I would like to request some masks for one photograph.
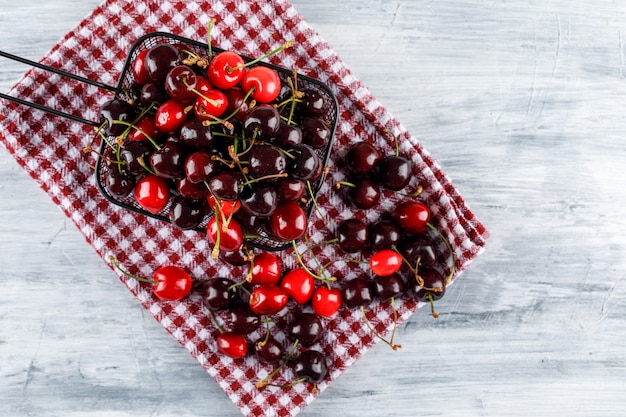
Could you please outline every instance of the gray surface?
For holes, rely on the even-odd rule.
[[[399,330],[398,341],[405,347],[394,353],[382,343],[364,356],[300,415],[323,416],[439,415],[446,416],[623,416],[626,408],[625,301],[626,194],[623,182],[626,89],[623,32],[626,22],[626,3],[606,1],[330,1],[292,1],[295,6],[373,93],[433,154],[492,233],[486,253],[476,261],[438,304],[439,321],[421,309]],[[95,254],[72,224],[3,149],[0,161],[0,416],[236,416],[241,415],[209,376],[139,305]],[[0,1],[0,48],[37,60],[99,2],[94,0]],[[0,61],[0,90],[7,91],[26,69],[22,65]]]

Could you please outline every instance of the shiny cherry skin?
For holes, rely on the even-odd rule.
[[[221,214],[224,218],[228,218],[238,212],[241,207],[241,204],[239,200],[221,200],[216,198],[214,194],[208,194],[206,199],[209,206],[213,211]]]
[[[383,249],[373,254],[369,261],[371,271],[376,275],[381,276],[387,276],[393,274],[399,270],[403,262],[402,256],[395,251],[390,249]]]
[[[211,193],[220,200],[234,201],[239,199],[240,186],[243,181],[242,173],[234,171],[221,171],[214,175],[208,182]]]
[[[401,294],[405,291],[405,284],[400,274],[396,272],[392,274],[384,276],[377,275],[373,281],[373,286],[375,294],[382,300],[386,300],[397,296]]]
[[[150,139],[158,143],[160,141],[162,134],[156,127],[154,119],[151,115],[146,115],[136,122],[130,132],[128,136],[129,140],[134,141],[144,141]]]
[[[290,155],[293,157],[289,159],[289,172],[291,177],[305,182],[308,181],[312,182],[318,179],[321,175],[323,167],[322,161],[317,152],[311,147],[311,146],[304,144],[294,145],[289,151]]]
[[[279,281],[281,277],[281,262],[277,255],[269,252],[262,252],[257,254],[252,261],[252,266],[250,273],[249,282],[256,285],[265,284],[276,285]]]
[[[358,142],[350,146],[344,159],[345,164],[349,171],[357,175],[364,175],[370,173],[378,164],[382,159],[382,155],[379,149],[373,145],[367,142]]]
[[[366,247],[369,242],[369,235],[368,226],[361,220],[354,218],[343,220],[337,227],[336,236],[338,240],[338,245],[345,253],[355,253],[360,251]]]
[[[252,90],[251,97],[259,103],[269,103],[275,100],[281,92],[281,81],[276,71],[266,66],[256,66],[251,68],[246,72],[241,80],[241,85],[244,91],[248,92]]]
[[[307,144],[316,149],[321,149],[325,148],[329,141],[331,136],[331,131],[327,124],[322,119],[315,117],[305,117],[301,123],[301,128],[303,136],[303,143]]]
[[[287,159],[284,153],[277,147],[273,145],[254,145],[249,153],[249,164],[248,166],[250,174],[255,178],[260,178],[268,176],[277,176],[286,172],[287,168]]]
[[[368,305],[373,301],[373,292],[369,282],[362,278],[355,278],[346,282],[343,288],[342,293],[343,302],[349,307],[356,307]]]
[[[287,326],[287,330],[290,340],[295,341],[297,340],[301,346],[308,348],[319,342],[324,337],[324,327],[320,318],[318,315],[310,312],[304,312],[297,315]]]
[[[230,51],[224,51],[214,56],[211,60],[207,69],[207,78],[212,85],[222,90],[233,88],[241,81],[245,73],[244,61],[241,56],[234,52]]]
[[[412,267],[433,267],[437,264],[438,258],[437,252],[433,243],[426,235],[412,235],[402,239],[399,244],[399,249]]]
[[[206,214],[206,206],[202,200],[189,200],[179,195],[174,197],[168,212],[168,217],[173,225],[183,230],[190,230],[200,226],[204,219]]]
[[[182,177],[175,180],[176,191],[183,197],[190,200],[200,200],[205,199],[209,192],[204,183],[193,183],[185,176]]]
[[[292,360],[290,365],[296,375],[301,378],[305,378],[308,382],[315,383],[319,383],[324,380],[324,379],[328,373],[328,367],[326,363],[326,360],[323,354],[315,350],[306,350],[293,360]]]
[[[213,120],[221,116],[226,112],[228,105],[228,100],[225,94],[219,90],[214,89],[204,93],[200,96],[197,97],[194,103],[194,112],[197,117],[202,120]]]
[[[137,181],[134,192],[135,199],[140,206],[147,211],[153,214],[156,214],[160,212],[165,208],[169,201],[170,193],[170,188],[166,179],[151,174],[150,173]]]
[[[161,266],[154,271],[153,278],[155,282],[153,292],[160,300],[167,301],[174,301],[182,299],[188,295],[192,286],[192,280],[189,274],[183,269],[179,267],[171,265]]]
[[[193,183],[202,183],[209,180],[214,174],[218,172],[219,167],[219,163],[213,159],[213,155],[211,152],[203,150],[199,150],[188,155],[183,166],[186,177]]]
[[[266,218],[272,215],[278,204],[278,200],[275,188],[271,185],[267,184],[263,184],[252,187],[246,187],[241,191],[240,196],[241,206],[250,214],[259,218]]]
[[[184,151],[178,143],[169,141],[165,143],[157,150],[150,155],[150,165],[153,171],[160,177],[173,179],[182,177],[184,174],[184,166],[185,158]]]
[[[185,111],[185,105],[178,101],[170,99],[162,103],[156,110],[155,119],[156,128],[161,132],[168,134],[174,133],[178,131],[182,125],[187,119],[188,115]]]
[[[312,297],[311,304],[314,311],[319,315],[325,317],[330,317],[337,313],[342,303],[342,295],[340,289],[336,288],[329,288],[325,286],[320,286],[314,290]]]
[[[376,181],[368,177],[364,176],[356,180],[353,187],[350,187],[349,194],[350,201],[358,208],[366,210],[374,207],[379,203],[381,196],[381,191]]]
[[[145,66],[145,59],[149,49],[145,49],[140,52],[134,60],[131,65],[131,72],[133,77],[136,84],[143,85],[150,81],[151,79],[146,67]]]
[[[131,141],[122,148],[120,152],[120,159],[125,165],[126,169],[131,175],[138,176],[145,174],[147,172],[143,165],[149,162],[150,154],[154,151],[154,147],[149,143],[145,141]]]
[[[304,195],[307,190],[306,182],[290,177],[281,178],[276,181],[275,186],[276,191],[279,203],[290,201],[297,201],[301,199]]]
[[[120,199],[126,198],[132,193],[135,186],[135,179],[133,175],[127,172],[127,170],[121,170],[121,171],[114,167],[107,170],[104,181],[106,190],[114,197]]]
[[[238,250],[242,247],[244,240],[243,232],[240,225],[235,219],[231,219],[226,223],[220,217],[219,222],[215,220],[217,216],[213,216],[209,221],[207,228],[207,236],[211,244],[216,245],[218,238],[218,222],[219,224],[219,250],[222,251],[230,252]]]
[[[268,105],[259,105],[250,110],[246,116],[244,122],[243,127],[247,137],[251,137],[255,136],[260,139],[271,139],[277,134],[281,125],[281,119],[280,114],[275,107]]]
[[[282,360],[285,355],[285,350],[283,346],[277,339],[272,336],[269,336],[266,341],[265,335],[258,340],[254,343],[255,353],[256,358],[261,362],[269,364],[278,364]]]
[[[311,299],[315,286],[315,278],[308,272],[301,268],[296,268],[286,273],[282,278],[279,285],[284,289],[292,300],[301,305],[306,303]]]
[[[409,233],[416,234],[421,234],[427,231],[431,215],[431,213],[427,206],[418,201],[412,200],[408,200],[400,203],[393,209],[392,217],[396,224],[403,230]]]
[[[167,74],[164,80],[164,85],[166,93],[173,99],[183,102],[188,102],[194,100],[197,94],[194,90],[197,90],[197,77],[194,71],[187,65],[175,65]]]
[[[235,332],[241,334],[249,334],[258,329],[262,323],[260,316],[252,311],[248,305],[244,304],[239,304],[229,308],[224,317],[225,325],[228,331]]]
[[[250,293],[249,305],[252,311],[260,315],[270,314],[275,314],[281,311],[287,304],[289,299],[287,294],[284,289],[276,285],[263,284],[263,285],[258,286]]]
[[[382,184],[387,189],[395,191],[399,191],[406,187],[409,184],[412,177],[412,164],[408,159],[401,156],[392,155],[384,158],[379,164],[379,177]]]
[[[211,128],[210,126],[205,125],[203,120],[198,118],[193,118],[185,121],[180,127],[178,134],[178,142],[189,148],[208,151],[208,149],[212,148],[214,144],[214,140]]]
[[[135,117],[136,117],[135,110],[130,104],[123,100],[115,98],[106,102],[101,106],[99,111],[100,121],[106,123],[105,133],[110,136],[119,136],[127,129],[127,125],[114,123],[117,121],[121,121],[127,123],[132,123]]]
[[[222,90],[227,100],[227,104],[226,111],[223,113],[228,116],[234,113],[233,117],[232,115],[233,120],[241,122],[245,119],[250,107],[248,101],[246,101],[245,93],[242,89],[238,87]]]
[[[278,205],[274,212],[270,217],[270,230],[272,235],[280,239],[288,241],[297,240],[301,238],[306,232],[308,225],[308,219],[304,209],[296,202],[292,201]]]
[[[180,62],[180,54],[177,48],[168,43],[162,43],[154,46],[149,49],[144,59],[144,65],[149,77],[153,81],[163,81],[170,70]]]
[[[423,287],[418,285],[417,280],[413,280],[413,291],[416,297],[420,301],[425,302],[434,301],[441,299],[445,295],[446,285],[446,279],[441,273],[434,269],[428,268],[424,268],[418,272],[424,283]]]
[[[402,237],[402,233],[400,229],[392,220],[382,219],[370,225],[369,229],[370,247],[375,250],[390,249],[399,242]]]
[[[244,335],[232,332],[222,332],[217,338],[217,347],[219,352],[231,358],[236,359],[243,358],[247,354],[248,348],[248,344]]]
[[[236,288],[236,282],[230,279],[222,277],[218,277],[210,279],[204,283],[202,298],[202,302],[205,307],[212,311],[217,311],[226,310],[234,306],[238,299],[238,294]]]

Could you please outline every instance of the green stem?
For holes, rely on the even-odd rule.
[[[142,282],[153,284],[157,284],[157,281],[152,280],[134,275],[123,269],[112,255],[109,258],[109,259],[114,267],[128,277],[136,280]]]

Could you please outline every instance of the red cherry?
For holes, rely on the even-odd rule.
[[[238,250],[242,247],[244,239],[241,227],[237,221],[231,218],[228,222],[224,222],[220,215],[219,223],[215,217],[214,215],[210,220],[207,226],[207,236],[210,242],[215,245],[218,239],[218,228],[217,224],[218,222],[220,230],[219,237],[219,250],[227,252],[232,252]]]
[[[403,260],[400,254],[393,250],[389,249],[384,249],[375,253],[370,259],[370,268],[375,275],[382,276],[386,276],[391,275],[398,271],[402,265]]]
[[[280,285],[294,301],[299,304],[304,304],[309,301],[312,296],[314,290],[315,280],[313,276],[305,270],[300,268],[289,271],[282,279]]]
[[[273,285],[277,284],[281,276],[281,266],[279,258],[275,255],[268,252],[262,252],[254,257],[249,283],[254,284],[269,284]]]
[[[337,288],[330,289],[325,286],[319,286],[314,292],[312,298],[312,309],[319,315],[325,317],[333,316],[340,308],[342,301],[341,291]]]
[[[169,183],[163,178],[155,175],[149,174],[137,181],[134,192],[135,199],[140,206],[152,214],[156,214],[163,210],[169,201],[170,192]]]
[[[161,134],[161,133],[156,126],[154,117],[148,115],[143,117],[138,121],[134,124],[135,128],[131,130],[128,137],[132,141],[139,141],[148,140],[148,137],[153,140],[157,140]]]
[[[209,91],[214,89],[212,85],[206,77],[200,76],[198,74],[196,81],[196,90],[200,92],[201,93],[205,93]]]
[[[277,98],[281,90],[281,81],[276,71],[268,67],[262,66],[257,66],[248,70],[241,81],[243,90],[247,92],[253,89],[255,90],[251,94],[252,98],[261,103],[269,103]]]
[[[217,200],[212,193],[207,196],[207,201],[210,208],[214,211],[220,210],[224,217],[227,218],[234,214],[240,209],[241,205],[240,200]],[[219,201],[219,203],[216,202]]]
[[[163,266],[154,271],[153,278],[155,282],[154,293],[160,300],[167,301],[172,301],[179,300],[188,295],[192,287],[192,280],[189,274],[181,268],[176,266]]]
[[[222,332],[216,339],[218,351],[223,354],[234,359],[238,359],[243,357],[247,354],[248,346],[247,341],[244,335],[236,333],[230,332]]]
[[[194,103],[194,112],[198,118],[205,120],[211,120],[212,118],[221,116],[226,110],[228,105],[228,101],[226,95],[220,91],[214,89],[203,93],[203,96],[198,96]]]
[[[214,56],[209,64],[207,71],[207,77],[212,84],[216,87],[223,90],[231,88],[238,84],[244,75],[245,71],[244,62],[241,56],[236,53],[229,51],[225,51]]]
[[[158,130],[166,134],[175,133],[182,125],[186,120],[188,116],[185,110],[185,105],[182,103],[175,100],[168,100],[163,102],[156,111],[155,118],[155,123]]]
[[[252,311],[259,315],[270,314],[275,314],[282,310],[286,305],[289,299],[285,290],[277,285],[264,284],[257,287],[250,294],[249,304]]]
[[[427,206],[420,202],[416,201],[404,201],[397,205],[392,215],[393,220],[404,230],[409,233],[413,233],[418,234],[427,232],[428,224],[430,219],[431,213]]]
[[[296,240],[301,238],[306,231],[308,224],[308,219],[304,210],[297,202],[292,201],[281,204],[277,207],[270,218],[270,223],[271,233],[276,237],[285,240]]]
[[[137,56],[133,62],[131,66],[131,70],[134,80],[137,84],[141,85],[145,84],[150,81],[150,77],[148,72],[145,66],[145,58],[149,50],[150,49],[143,49]]]

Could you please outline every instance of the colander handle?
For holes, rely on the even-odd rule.
[[[103,83],[86,78],[52,67],[33,61],[5,52],[0,50],[0,56],[22,63],[72,79],[103,89],[115,92],[118,88]],[[92,126],[99,126],[100,122],[85,119],[81,117],[67,113],[32,102],[0,92],[0,98],[1,98],[30,107],[84,124]]]

